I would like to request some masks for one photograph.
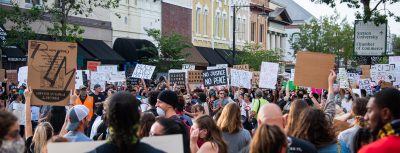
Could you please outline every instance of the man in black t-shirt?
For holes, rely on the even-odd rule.
[[[105,101],[106,97],[104,93],[102,92],[100,91],[102,91],[102,87],[98,84],[97,83],[94,87],[94,90],[93,88],[94,92],[89,96],[92,96],[94,99],[94,103],[96,108],[99,104],[99,103]]]

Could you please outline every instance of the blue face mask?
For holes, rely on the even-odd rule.
[[[19,94],[22,95],[24,94],[24,90],[20,89],[22,90],[19,90]]]
[[[350,96],[346,94],[344,97],[347,101],[350,97]]]

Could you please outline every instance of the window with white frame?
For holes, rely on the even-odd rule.
[[[219,31],[220,33],[219,28],[219,20],[220,16],[219,18],[220,14],[218,11],[216,15],[216,21],[215,19],[216,24],[215,29],[215,36],[218,37],[219,37]]]
[[[223,14],[222,19],[222,38],[225,38],[225,22],[226,14]]]
[[[246,19],[242,19],[242,24],[243,28],[242,26],[243,31],[242,36],[242,40],[246,41],[244,40],[246,40],[245,35],[246,37]]]
[[[235,30],[237,30],[238,31],[237,36],[238,40],[236,41],[240,41],[241,39],[241,31],[242,33],[241,28],[241,19],[239,16],[236,20],[236,22],[235,27],[236,25]]]
[[[196,17],[195,21],[196,23],[195,24],[196,28],[195,26],[196,32],[197,35],[199,32],[199,27],[200,21],[199,23],[200,18],[201,8],[198,7],[196,10]]]
[[[207,25],[208,13],[208,9],[205,9],[204,12],[204,22],[203,20],[204,26],[203,24],[204,28],[203,26],[204,33],[203,31],[204,35],[207,35]]]

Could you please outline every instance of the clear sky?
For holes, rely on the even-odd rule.
[[[334,10],[336,9],[339,13],[342,18],[346,17],[348,22],[350,23],[354,23],[356,10],[353,9],[355,8],[348,8],[346,4],[341,4],[337,2],[336,8],[332,8],[325,4],[316,4],[312,2],[310,1],[312,0],[293,0],[308,11],[316,17],[318,18],[322,16],[329,16],[334,14]],[[388,30],[390,30],[392,34],[400,35],[400,22],[395,22],[393,18],[389,18]],[[400,2],[393,4],[388,4],[386,5],[386,9],[390,10],[399,16],[400,14]],[[377,8],[383,10],[384,6],[385,5],[379,4],[381,5]],[[376,5],[371,5],[372,8]],[[378,1],[376,0],[370,0],[372,1]],[[376,2],[371,3],[376,4]]]

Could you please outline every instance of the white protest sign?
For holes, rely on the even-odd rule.
[[[367,95],[372,95],[371,83],[370,79],[363,79],[359,80],[359,85],[360,89],[362,89],[366,90]]]
[[[106,143],[108,141],[90,141],[86,142],[62,142],[52,143],[48,143],[47,146],[48,153],[85,153],[89,152]]]
[[[252,72],[242,70],[232,69],[231,68],[231,73],[230,75],[231,79],[230,84],[231,82],[231,86],[247,88],[247,89],[251,89],[252,86],[251,81],[253,74]]]
[[[400,82],[399,78],[400,80],[400,56],[389,56],[389,64],[394,64],[395,66],[395,71],[393,73],[394,77],[395,75],[396,81],[396,82]]]
[[[347,76],[350,83],[350,86],[354,85],[356,83],[360,80],[360,75],[356,73],[347,73]]]
[[[155,66],[139,64],[137,64],[134,71],[132,75],[132,77],[136,78],[147,79],[151,79],[152,76],[154,72],[155,68]]]
[[[227,68],[228,68],[228,64],[217,64],[216,66],[218,69]]]
[[[291,69],[290,80],[290,81],[294,81],[295,73],[295,69]]]
[[[260,88],[264,88],[275,89],[275,86],[277,82],[278,71],[279,69],[279,64],[275,63],[266,62],[262,62],[260,76],[260,81],[259,86]]]
[[[389,56],[389,64],[400,64],[400,56]]]
[[[90,80],[90,71],[88,70],[76,70],[75,85],[75,89],[79,89],[79,86],[83,85],[87,86],[87,80]]]
[[[182,70],[195,70],[195,65],[193,64],[182,64]]]
[[[347,76],[347,72],[345,68],[339,68],[339,74],[338,76],[340,83],[339,82],[340,88],[349,88],[349,84]]]
[[[139,141],[150,145],[155,148],[163,151],[167,153],[183,153],[183,141],[181,133],[176,135],[171,135],[152,137],[145,137]]]
[[[28,71],[28,67],[26,66],[22,67],[20,67],[18,71],[18,82],[19,82],[18,86],[22,86],[23,85],[27,86]]]
[[[361,98],[361,89],[352,89],[352,91],[354,94],[358,94]]]
[[[386,33],[387,25],[385,24],[381,24],[377,27],[373,22],[369,22],[365,23],[364,22],[360,20],[356,20],[355,23],[355,31],[354,42],[355,46],[354,47],[354,51],[356,55],[371,56],[379,56],[384,54],[385,53],[386,45],[386,39],[387,31]]]
[[[100,65],[102,66],[97,66],[97,72],[110,73],[117,73],[118,69],[118,66],[116,65]]]
[[[378,82],[381,80],[382,80],[386,82],[394,82],[396,81],[395,72],[395,65],[393,64],[376,64],[371,66],[370,74],[371,76],[371,80],[374,82]]]
[[[110,82],[124,82],[126,81],[125,72],[126,71],[119,71],[116,73],[111,73],[110,78]]]
[[[94,89],[94,87],[97,83],[98,84],[102,87],[103,91],[105,88],[106,82],[111,80],[109,80],[109,75],[107,73],[99,72],[92,72],[91,77],[91,85],[90,89]]]

